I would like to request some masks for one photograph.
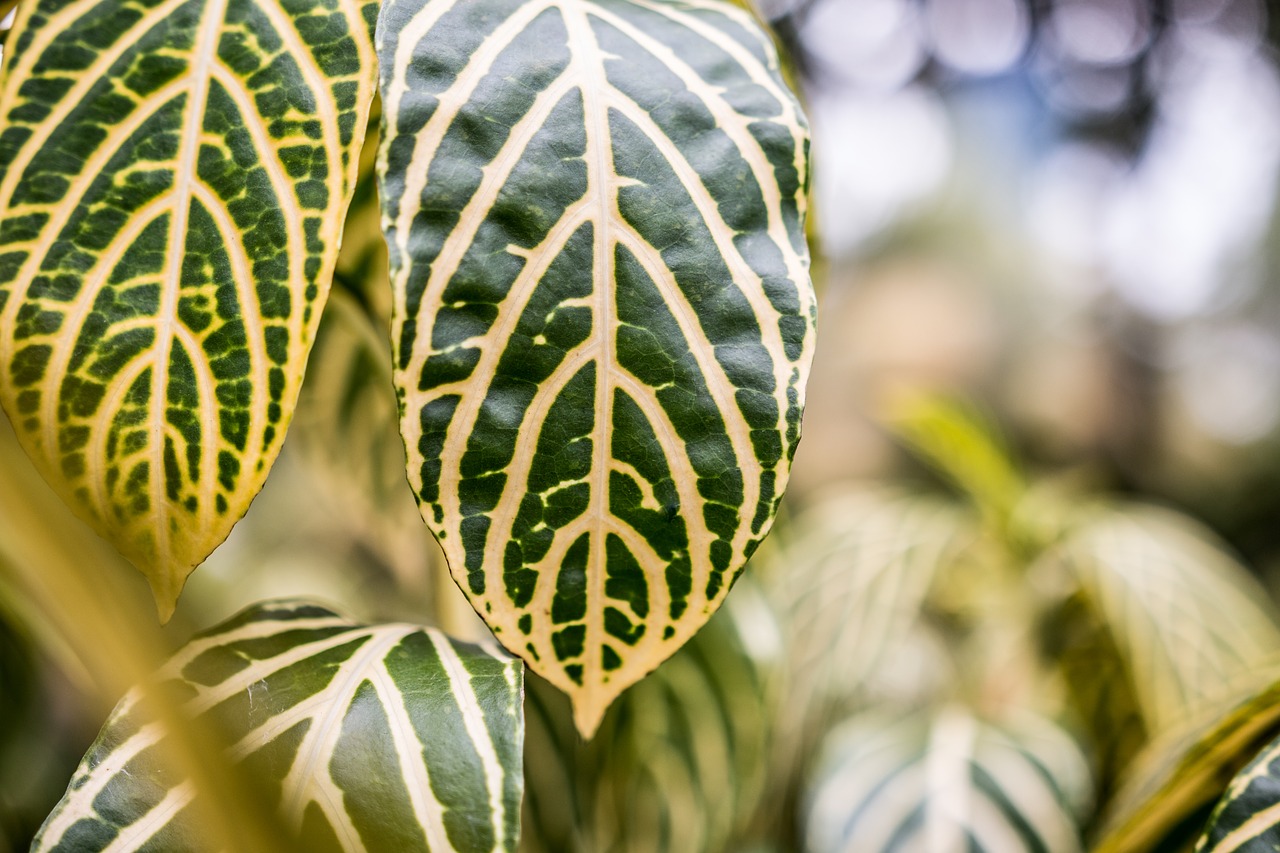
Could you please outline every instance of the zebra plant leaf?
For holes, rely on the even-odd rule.
[[[1280,842],[1280,737],[1270,743],[1233,779],[1215,808],[1203,835],[1196,846],[1197,853],[1259,853],[1276,850]]]
[[[806,723],[825,730],[824,713],[847,713],[853,696],[866,694],[864,681],[891,651],[900,646],[917,622],[931,585],[957,551],[977,537],[975,518],[949,502],[885,490],[860,489],[830,495],[797,518],[773,564],[771,599],[780,602],[789,641],[789,715],[782,725]]]
[[[285,823],[302,836],[299,849],[357,851],[515,851],[523,786],[523,667],[496,649],[456,643],[435,630],[400,624],[358,626],[321,607],[298,602],[268,602],[252,608],[186,645],[165,667],[165,676],[182,679],[188,713],[211,722],[250,784],[260,785],[262,801],[278,808]],[[192,786],[166,769],[162,756],[166,732],[145,717],[134,693],[120,702],[34,843],[33,850],[200,850],[209,836],[190,827]]]
[[[5,49],[0,111],[0,397],[27,451],[60,494],[146,574],[166,619],[190,570],[221,542],[257,493],[281,445],[332,270],[373,90],[372,1],[351,0],[32,0],[23,3]]]
[[[871,712],[854,718],[832,734],[809,796],[805,830],[807,853],[838,853],[880,850],[961,850],[1012,853],[1019,851],[1082,851],[1079,826],[1092,797],[1089,767],[1072,738],[1050,721],[1028,715],[998,726],[977,719],[964,710],[950,706],[934,714],[899,716]]]
[[[678,649],[713,613],[771,524],[795,450],[813,339],[814,307],[804,235],[808,134],[795,100],[779,78],[776,55],[748,14],[722,0],[389,0],[379,19],[380,88],[385,109],[381,185],[395,299],[392,335],[410,483],[459,583],[500,641],[573,699],[578,728],[589,736],[612,699]]]

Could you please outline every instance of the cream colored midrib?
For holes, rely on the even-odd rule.
[[[142,567],[154,583],[159,583],[175,600],[193,556],[171,554],[168,521],[172,511],[165,489],[164,454],[164,432],[170,353],[178,322],[176,316],[190,211],[194,198],[195,171],[214,60],[218,31],[224,17],[228,0],[209,0],[203,9],[192,62],[187,74],[188,94],[185,106],[185,121],[175,168],[174,207],[170,220],[167,267],[157,319],[157,332],[154,350],[150,412],[150,500],[148,511],[156,539],[151,564]]]
[[[450,643],[438,630],[426,630],[427,634],[435,648],[449,681],[451,691],[469,737],[483,767],[495,840],[493,851],[501,851],[505,846],[505,833],[504,771],[491,736],[487,728],[479,702],[471,686],[468,672]]]
[[[326,799],[337,797],[337,803],[329,803],[332,809],[344,815],[341,805],[341,796],[327,773],[317,775],[317,764],[331,757],[333,748],[340,733],[340,726],[359,686],[368,676],[368,670],[372,663],[405,637],[420,629],[413,626],[394,624],[369,630],[368,644],[341,665],[323,692],[328,697],[325,714],[309,727],[298,749],[291,767],[282,784],[287,797],[282,801],[282,814],[298,828],[302,825],[306,801],[318,793],[326,795]],[[358,849],[359,837],[353,828],[339,820],[335,830],[349,836],[343,840],[353,845],[345,849]],[[307,779],[317,784],[314,788],[306,785]],[[330,809],[325,810],[331,818],[336,817]]]

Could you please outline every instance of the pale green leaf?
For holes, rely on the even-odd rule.
[[[1247,764],[1263,745],[1280,733],[1280,683],[1273,683],[1225,711],[1216,709],[1175,728],[1154,740],[1129,764],[1120,789],[1110,805],[1095,848],[1096,853],[1144,853],[1151,850],[1189,850],[1232,775]],[[1273,681],[1278,673],[1274,665],[1262,669]]]
[[[331,274],[373,87],[372,2],[360,0],[32,0],[23,3],[5,49],[0,109],[0,397],[28,453],[67,501],[148,575],[162,616],[168,617],[189,571],[223,540],[260,488],[282,443]]]
[[[1205,531],[1184,517],[1152,506],[1089,509],[1061,544],[1044,558],[1064,568],[1101,629],[1108,632],[1129,680],[1136,711],[1148,733],[1153,735],[1233,698],[1262,664],[1280,648],[1280,635],[1267,596],[1250,574]]]
[[[888,490],[867,488],[832,493],[795,519],[784,546],[773,554],[770,597],[778,603],[788,641],[788,716],[794,723],[804,720],[823,726],[830,711],[848,711],[855,697],[866,697],[866,680],[886,657],[899,648],[920,618],[928,590],[959,548],[976,538],[974,519],[962,509],[948,502]]]
[[[381,183],[395,299],[392,335],[410,482],[457,580],[500,641],[573,699],[578,728],[590,735],[613,698],[677,650],[714,612],[772,522],[796,446],[813,339],[814,305],[804,233],[808,133],[794,98],[781,81],[773,47],[748,14],[720,0],[390,0],[382,8],[378,32],[384,120]]]
[[[164,677],[181,680],[186,712],[213,727],[262,801],[279,809],[283,822],[300,835],[299,849],[310,851],[491,851],[516,849],[522,791],[523,667],[495,648],[456,643],[434,630],[403,624],[355,625],[324,608],[299,602],[273,602],[256,606],[190,642],[165,666]],[[134,692],[120,702],[37,838],[33,850],[210,850],[211,836],[192,821],[192,785],[168,769],[163,754],[167,732],[149,719]]]
[[[1049,720],[1024,714],[998,725],[982,721],[956,706],[934,714],[896,715],[884,712],[862,714],[833,732],[810,791],[804,826],[806,850],[810,853],[859,853],[863,851],[901,850],[1065,853],[1082,850],[1078,825],[1091,801],[1091,782],[1087,762],[1070,736]]]

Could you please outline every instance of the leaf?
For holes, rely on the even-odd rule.
[[[794,98],[780,80],[773,48],[746,13],[718,0],[529,0],[390,0],[379,17],[381,89],[385,112],[381,183],[395,302],[392,334],[410,481],[456,579],[500,641],[573,699],[578,728],[590,736],[612,699],[678,649],[713,613],[771,524],[795,450],[813,341],[814,303],[804,238],[807,132]]]
[[[187,712],[216,726],[247,779],[260,786],[260,799],[279,809],[307,851],[515,850],[522,792],[522,666],[495,649],[456,643],[434,630],[399,624],[364,626],[352,624],[325,608],[298,602],[272,602],[256,606],[187,644],[164,668],[165,677],[183,679]],[[191,784],[167,771],[162,753],[167,733],[147,718],[134,692],[119,703],[38,837],[32,850],[208,849],[208,835],[190,824]]]
[[[649,678],[629,690],[609,709],[594,740],[584,743],[575,731],[568,701],[545,681],[531,677],[527,701],[526,795],[521,848],[524,853],[696,853],[741,849],[742,836],[758,813],[770,811],[775,804],[761,804],[774,682],[771,678],[778,652],[777,622],[760,590],[748,574],[725,605],[697,635]]]
[[[1217,709],[1172,730],[1150,743],[1129,765],[1121,787],[1107,813],[1095,852],[1100,853],[1143,853],[1150,850],[1179,850],[1190,849],[1229,780],[1269,741],[1280,733],[1280,682],[1275,682],[1226,711]],[[1268,666],[1265,671],[1276,677],[1276,666]]]
[[[1182,516],[1152,507],[1133,506],[1087,511],[1072,533],[1046,559],[1059,561],[1077,585],[1085,603],[1111,637],[1132,687],[1136,710],[1149,733],[1160,732],[1232,698],[1234,692],[1256,675],[1257,668],[1280,648],[1280,634],[1262,588],[1207,532]]]
[[[1237,851],[1274,851],[1280,841],[1280,737],[1270,743],[1233,779],[1214,810],[1207,827],[1195,849],[1204,853],[1231,853]]]
[[[830,711],[848,711],[850,701],[864,692],[864,681],[885,657],[901,645],[919,619],[927,593],[949,558],[976,535],[972,521],[964,511],[946,502],[887,490],[865,489],[833,493],[797,518],[785,546],[776,555],[770,596],[779,603],[788,640],[789,722],[807,721],[824,730]]]
[[[1003,526],[1007,524],[1017,505],[1026,493],[1026,484],[1011,459],[1011,454],[993,425],[972,405],[938,396],[912,394],[900,398],[892,408],[889,418],[891,428],[913,453],[936,470],[973,501],[990,522]]]
[[[223,540],[259,490],[283,440],[333,266],[372,91],[374,55],[369,33],[374,4],[363,0],[33,0],[23,3],[5,54],[0,111],[0,396],[25,448],[65,500],[146,574],[166,620],[191,569]]]
[[[995,853],[1080,851],[1079,822],[1090,801],[1089,768],[1072,738],[1050,721],[1028,715],[999,726],[983,722],[954,705],[935,714],[895,715],[885,712],[859,715],[832,734],[824,761],[809,794],[809,807],[805,825],[807,851],[952,850],[991,851]]]

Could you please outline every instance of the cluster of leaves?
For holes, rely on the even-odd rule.
[[[964,409],[930,400],[905,407],[897,426],[903,441],[965,496],[958,502],[891,489],[842,490],[811,507],[781,534],[786,540],[770,570],[790,647],[785,688],[794,717],[780,722],[771,778],[781,780],[807,851],[916,849],[1049,850],[1145,851],[1190,849],[1244,850],[1275,833],[1273,746],[1227,787],[1227,780],[1280,730],[1275,700],[1280,631],[1266,593],[1205,529],[1168,509],[1092,498],[1057,484],[1027,485],[987,428]]]
[[[719,607],[772,524],[799,437],[815,312],[805,239],[807,129],[769,41],[748,13],[723,0],[386,0],[30,0],[20,5],[5,47],[0,107],[0,399],[24,450],[61,499],[147,576],[162,620],[170,618],[189,573],[225,538],[263,486],[293,418],[312,344],[328,319],[316,361],[334,417],[312,425],[301,452],[361,460],[351,517],[390,567],[418,541],[401,533],[404,463],[389,465],[386,425],[398,424],[410,486],[459,586],[497,639],[571,699],[575,728],[589,738],[614,699],[682,647]],[[522,784],[522,670],[495,647],[469,648],[411,624],[359,625],[311,604],[276,602],[258,605],[185,646],[147,686],[122,700],[35,843],[38,850],[237,847],[200,821],[203,770],[163,758],[169,741],[184,749],[186,720],[268,807],[254,847],[302,842],[308,849],[514,849]],[[371,113],[381,113],[375,169],[365,137]]]

